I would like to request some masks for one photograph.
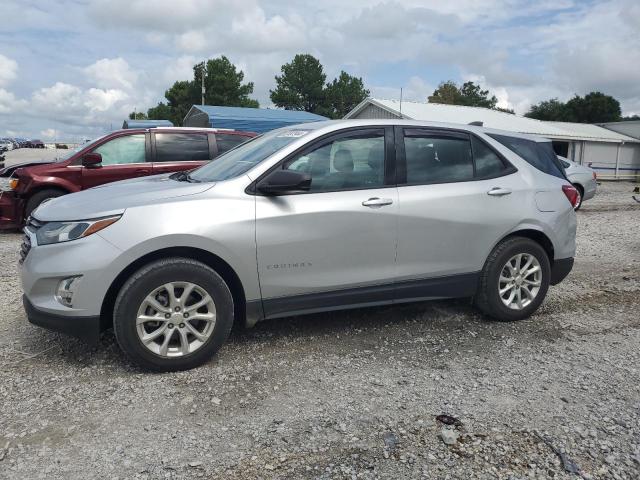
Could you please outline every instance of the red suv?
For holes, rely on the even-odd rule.
[[[194,169],[230,149],[256,135],[256,133],[217,129],[174,128],[120,129],[81,146],[54,162],[34,162],[10,166],[0,170],[0,229],[19,229],[33,210],[45,200],[110,182],[143,176]]]

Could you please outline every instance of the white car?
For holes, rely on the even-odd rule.
[[[580,195],[574,210],[578,210],[581,206],[583,201],[591,199],[595,196],[597,188],[597,175],[594,170],[574,162],[562,156],[557,156],[563,166],[568,179],[578,191]]]

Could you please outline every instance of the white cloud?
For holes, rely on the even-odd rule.
[[[4,89],[0,88],[0,114],[10,114],[15,113],[26,106],[27,102],[23,100],[17,99],[14,94]]]
[[[51,128],[49,128],[40,131],[40,136],[46,139],[52,139],[56,137],[56,130]]]
[[[17,78],[18,65],[16,61],[1,54],[0,55],[0,87],[6,86]]]
[[[138,74],[131,69],[127,61],[120,57],[111,59],[105,58],[99,60],[83,69],[89,80],[93,82],[97,87],[104,88],[118,88],[128,90],[133,89],[138,78]]]

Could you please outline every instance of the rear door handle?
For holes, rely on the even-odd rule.
[[[508,195],[512,193],[512,190],[505,188],[498,187],[494,187],[486,193],[489,195],[494,196],[503,196]]]
[[[394,202],[392,199],[384,198],[372,197],[374,198],[370,198],[367,200],[362,202],[362,205],[368,207],[379,207],[383,206],[390,205]]]

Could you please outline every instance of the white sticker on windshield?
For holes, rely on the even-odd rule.
[[[278,135],[277,137],[282,138],[284,137],[289,138],[296,138],[301,137],[310,132],[306,130],[289,130]]]

